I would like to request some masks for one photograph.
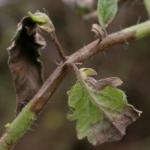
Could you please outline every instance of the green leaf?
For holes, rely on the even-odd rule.
[[[98,4],[97,8],[98,18],[100,24],[103,29],[105,29],[114,18],[117,13],[118,7],[118,0],[98,0]]]
[[[91,98],[87,92],[81,85],[79,82],[77,82],[68,93],[69,97],[69,101],[68,102],[70,107],[71,107],[72,110],[73,111],[68,114],[68,118],[71,120],[77,120],[77,126],[78,138],[81,139],[87,136],[88,132],[89,127],[90,129],[91,124],[94,124],[98,122],[102,116],[100,112],[96,106],[92,104],[91,100],[90,100]]]
[[[105,142],[115,141],[121,139],[125,134],[126,127],[133,122],[140,116],[141,112],[137,110],[132,106],[128,104],[126,95],[123,91],[115,87],[113,87],[113,80],[119,79],[114,77],[112,78],[108,78],[97,81],[96,79],[92,85],[91,83],[93,80],[93,78],[89,77],[88,80],[84,78],[78,80],[74,86],[68,91],[68,104],[70,108],[70,112],[68,114],[68,119],[71,120],[75,120],[76,122],[76,127],[78,139],[82,139],[86,137],[87,137],[88,141],[94,145],[101,144]],[[99,82],[103,82],[103,88],[99,88],[98,90],[95,85],[95,84],[99,84]],[[104,81],[106,82],[105,87],[104,85]],[[81,78],[82,78],[82,74],[81,73]]]

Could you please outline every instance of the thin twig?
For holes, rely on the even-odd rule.
[[[55,31],[50,33],[52,40],[54,43],[57,49],[59,55],[62,60],[65,61],[66,60],[66,56],[62,46],[58,39],[57,35],[56,35]]]

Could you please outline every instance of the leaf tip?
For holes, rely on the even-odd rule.
[[[28,15],[32,20],[33,21],[38,24],[41,29],[45,31],[50,33],[51,32],[55,31],[55,28],[51,20],[48,15],[42,12],[38,11],[34,13],[33,13],[29,11],[28,14]]]

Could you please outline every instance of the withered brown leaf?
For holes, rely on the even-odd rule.
[[[44,41],[43,37],[39,34],[39,29],[36,23],[29,17],[24,17],[20,22],[17,27],[17,31],[15,36],[10,47],[8,49],[8,56],[9,54],[8,62],[9,66],[12,76],[15,88],[16,94],[16,98],[17,104],[16,113],[19,113],[21,110],[31,99],[36,93],[38,91],[42,84],[42,66],[40,56],[40,51],[38,51],[46,45],[45,39]]]

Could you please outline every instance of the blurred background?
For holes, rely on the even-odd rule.
[[[142,117],[130,126],[128,127],[126,136],[121,141],[112,143],[107,143],[94,147],[89,144],[86,139],[79,141],[76,137],[75,126],[74,122],[71,122],[66,119],[66,115],[68,111],[66,91],[72,86],[75,80],[74,76],[71,74],[68,75],[57,90],[42,113],[39,118],[30,130],[17,144],[13,150],[92,150],[149,150],[150,144],[150,96],[150,37],[140,40],[113,47],[109,50],[99,54],[93,57],[84,63],[84,67],[93,67],[98,73],[98,78],[113,76],[118,76],[125,82],[121,88],[126,91],[129,103],[133,104],[138,109],[143,111]],[[96,23],[96,20],[84,20],[81,16],[79,10],[76,11],[64,3],[68,0],[60,1],[62,0],[8,0],[0,0],[0,135],[5,131],[4,125],[13,119],[15,115],[15,93],[7,63],[8,56],[6,48],[9,46],[11,38],[15,32],[17,24],[22,17],[26,15],[28,11],[34,12],[37,10],[46,11],[54,22],[57,34],[68,55],[80,48],[84,46],[91,41],[95,39],[91,31],[90,32],[92,23]],[[117,31],[129,26],[142,22],[148,19],[146,11],[144,7],[143,0],[122,0],[119,6],[119,11],[117,16],[108,29],[109,33]],[[56,66],[56,62],[58,61],[58,56],[54,46],[48,38],[48,35],[45,35],[47,42],[47,47],[42,52],[42,57],[45,69],[45,80]]]

